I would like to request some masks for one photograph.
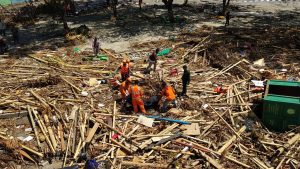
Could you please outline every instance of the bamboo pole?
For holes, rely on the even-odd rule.
[[[45,137],[45,139],[49,147],[53,154],[55,154],[55,151],[52,144],[51,143],[50,139],[49,138],[43,125],[41,124],[43,124],[41,120],[42,119],[39,119],[36,111],[34,110],[33,109],[33,113],[35,117],[36,118],[42,132]]]
[[[35,137],[36,138],[39,149],[40,150],[42,150],[41,144],[39,139],[39,135],[37,130],[36,125],[33,118],[32,113],[30,106],[27,106],[28,111],[30,119],[30,121],[32,125],[34,131]]]

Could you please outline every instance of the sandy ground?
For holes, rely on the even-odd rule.
[[[183,7],[179,6],[184,0],[174,0],[174,13],[177,21],[173,26],[166,21],[167,15],[166,10],[161,1],[144,0],[143,9],[141,13],[138,8],[137,1],[135,0],[131,6],[127,5],[121,5],[118,9],[119,15],[119,19],[115,21],[111,19],[111,10],[103,8],[91,14],[69,17],[67,19],[70,27],[75,27],[84,24],[91,28],[94,36],[99,37],[103,48],[113,49],[117,52],[122,52],[130,50],[130,46],[134,43],[138,43],[166,38],[172,38],[184,30],[192,31],[196,28],[205,25],[224,28],[225,19],[215,19],[217,12],[221,9],[222,1],[218,0],[190,0],[187,7]],[[300,1],[276,2],[243,2],[243,0],[231,1],[230,11],[232,16],[230,28],[240,28],[244,27],[251,28],[263,26],[281,27],[290,26],[300,26]],[[38,50],[47,48],[54,50],[61,46],[65,46],[63,36],[62,24],[52,21],[47,17],[43,17],[35,25],[21,28],[20,33],[20,40],[23,48]],[[83,49],[91,47],[92,38],[79,47]],[[8,40],[12,37],[9,35]]]
[[[184,29],[191,29],[205,25],[217,27],[223,27],[225,20],[207,19],[212,16],[210,14],[218,12],[210,8],[208,5],[202,13],[196,13],[196,15],[184,15],[180,13],[178,16],[197,21],[190,23],[188,23],[181,27],[167,28],[167,29],[163,26],[157,25],[156,28],[138,32],[139,33],[134,34],[129,37],[120,35],[119,37],[115,37],[113,31],[109,28],[101,27],[102,23],[96,23],[86,24],[92,27],[96,27],[95,34],[96,36],[100,37],[102,46],[106,48],[112,49],[118,52],[123,52],[129,50],[132,43],[137,43],[160,39],[161,38],[168,38],[180,32]],[[231,27],[252,27],[257,17],[267,18],[265,25],[283,26],[290,25],[299,25],[300,23],[299,12],[297,18],[290,20],[283,19],[275,22],[271,21],[272,19],[287,15],[292,15],[292,12],[299,11],[300,7],[300,2],[296,2],[292,1],[287,3],[281,2],[248,2],[246,3],[240,0],[238,1],[232,1],[231,5],[240,8],[232,12],[233,19],[231,21],[232,24]],[[221,5],[221,1],[217,0],[198,1],[194,0],[188,2],[193,10],[197,10],[197,7],[202,6],[209,4],[216,5],[220,10]],[[147,9],[143,13],[149,13],[148,6],[159,5],[163,5],[163,2],[158,2],[151,0],[144,0],[144,8]],[[173,4],[182,4],[184,0],[175,0]],[[163,9],[156,12],[156,15],[162,14],[162,12],[167,12]],[[180,10],[180,8],[175,8],[174,11]],[[90,46],[89,42],[85,47]],[[160,31],[164,29],[167,31]],[[174,13],[177,15],[177,12]]]

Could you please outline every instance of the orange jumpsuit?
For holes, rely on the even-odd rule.
[[[125,81],[129,76],[129,71],[130,67],[129,63],[125,63],[127,64],[125,66],[123,63],[120,65],[120,69],[122,80],[123,81]]]
[[[132,98],[132,103],[134,108],[134,112],[137,113],[138,113],[138,108],[140,108],[141,112],[145,114],[146,114],[146,109],[145,111],[144,104],[142,98],[143,93],[140,87],[136,85],[135,85],[131,87],[130,88],[129,93],[131,94]]]
[[[170,86],[167,86],[162,90],[161,95],[166,97],[166,99],[163,104],[162,108],[162,112],[166,112],[167,110],[167,106],[168,108],[169,103],[173,103],[176,107],[176,101],[175,99],[176,97],[174,89]]]
[[[131,86],[127,83],[126,82],[125,80],[124,82],[122,82],[119,89],[123,100],[124,100],[126,96],[126,92],[128,92],[128,91],[130,87]]]
[[[164,96],[165,96],[167,101],[171,101],[175,100],[175,93],[174,89],[170,86],[167,86],[162,90],[161,95]]]

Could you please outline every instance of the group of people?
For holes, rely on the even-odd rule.
[[[6,33],[7,29],[10,29],[11,31],[14,44],[20,43],[19,42],[19,31],[18,27],[14,26],[16,25],[7,26],[0,18],[0,54],[2,54],[6,52],[8,48],[7,42],[5,36],[6,38]]]
[[[138,113],[140,109],[140,111],[145,114],[148,114],[145,108],[143,98],[144,93],[142,89],[137,80],[133,81],[130,76],[131,72],[131,68],[130,61],[125,59],[122,63],[118,68],[117,70],[119,70],[121,75],[122,82],[119,87],[119,90],[121,94],[122,100],[123,103],[130,102],[132,103],[133,107],[135,113]],[[171,104],[176,107],[177,105],[176,97],[176,93],[173,87],[166,82],[162,80],[161,85],[162,89],[159,95],[159,103],[162,103],[161,110],[161,112],[166,112],[170,104]],[[190,81],[190,73],[186,65],[183,66],[182,85],[182,91],[181,96],[186,96],[187,89],[187,85],[189,85]],[[149,57],[149,64],[147,68],[147,69],[151,69],[153,65],[154,67],[153,71],[157,70],[156,69],[157,62],[158,58],[157,59],[157,54],[159,51],[159,49],[156,49]]]

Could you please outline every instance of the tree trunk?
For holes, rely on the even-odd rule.
[[[117,17],[117,6],[118,0],[112,0],[112,4],[113,14],[114,17]]]
[[[65,14],[63,14],[62,18],[64,30],[67,31],[69,31],[69,29],[66,19]]]
[[[225,15],[225,14],[230,2],[230,0],[223,0],[223,7],[222,14]]]
[[[188,0],[184,0],[184,4],[183,2],[182,6],[186,6],[188,2]]]
[[[139,8],[141,12],[142,6],[142,2],[144,1],[140,0],[139,1]]]
[[[168,16],[171,23],[174,23],[175,19],[174,20],[173,7],[172,9],[173,5],[173,0],[163,0],[163,2],[168,10]]]

